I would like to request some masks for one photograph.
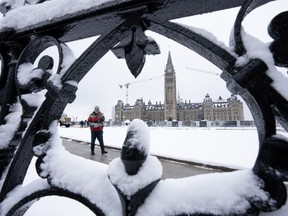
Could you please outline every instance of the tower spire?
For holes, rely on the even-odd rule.
[[[171,53],[169,49],[168,55],[165,71],[167,73],[174,73],[175,71],[174,72],[174,67],[172,61]]]
[[[169,49],[168,56],[166,67],[168,67],[172,68],[173,66],[171,55],[171,53]]]

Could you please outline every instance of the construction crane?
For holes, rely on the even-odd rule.
[[[147,79],[138,80],[122,84],[119,85],[120,88],[126,87],[126,104],[128,104],[128,90],[130,85],[133,84],[143,82],[150,81],[156,79],[161,78],[165,75],[161,75],[161,76],[152,77]]]
[[[219,76],[219,74],[215,72],[203,70],[189,67],[186,67],[186,69],[195,71],[199,72],[206,73],[214,75]]]

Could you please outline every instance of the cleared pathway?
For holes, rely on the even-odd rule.
[[[230,171],[231,170],[219,167],[207,167],[191,163],[181,161],[177,161],[165,158],[157,157],[161,162],[163,169],[162,179],[169,178],[179,178],[191,176],[216,172]],[[95,155],[90,155],[90,143],[85,142],[81,142],[69,139],[63,139],[63,144],[67,151],[71,152],[73,154],[89,159],[103,163],[108,164],[115,158],[120,157],[120,149],[105,147],[109,154],[102,155],[99,147],[96,146],[95,151]]]

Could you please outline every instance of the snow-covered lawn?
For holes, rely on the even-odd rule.
[[[150,154],[172,158],[203,163],[208,164],[225,166],[233,168],[251,168],[255,161],[258,151],[258,138],[256,128],[189,128],[181,127],[177,128],[171,127],[164,128],[158,127],[150,127]],[[123,126],[124,127],[104,127],[104,141],[106,146],[116,147],[121,148],[125,138],[127,127]],[[70,128],[60,127],[60,136],[83,141],[90,142],[90,132],[89,128]]]

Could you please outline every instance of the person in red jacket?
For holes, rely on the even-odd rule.
[[[104,114],[100,112],[99,106],[95,106],[94,110],[90,115],[88,118],[88,125],[90,126],[91,134],[91,155],[95,155],[94,149],[95,147],[95,143],[96,137],[98,140],[100,145],[101,151],[102,154],[106,154],[107,152],[105,149],[103,138],[103,123],[105,119]]]

